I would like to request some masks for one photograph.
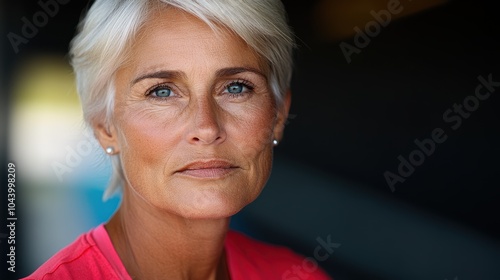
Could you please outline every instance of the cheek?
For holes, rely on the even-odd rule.
[[[234,121],[230,130],[229,137],[236,148],[235,150],[247,163],[249,181],[253,187],[255,187],[254,191],[259,192],[267,180],[271,170],[272,160],[272,143],[274,132],[274,125],[276,121],[276,117],[274,108],[271,102],[263,102],[258,105],[252,106],[241,111],[242,113],[238,115],[238,120]]]
[[[251,106],[242,110],[240,114],[238,114],[238,119],[234,121],[232,130],[235,132],[232,135],[237,146],[242,153],[248,156],[252,155],[257,156],[262,152],[269,150],[273,139],[275,119],[274,108],[266,102],[260,104],[265,104],[267,105],[255,106]]]
[[[135,181],[139,178],[138,182],[142,181],[146,182],[162,178],[157,175],[165,165],[167,160],[174,151],[176,145],[180,140],[179,126],[167,121],[169,117],[165,112],[157,109],[150,110],[146,109],[132,108],[135,106],[127,106],[117,112],[119,122],[118,129],[120,132],[120,153],[125,174],[130,181]],[[151,174],[157,174],[152,177]]]

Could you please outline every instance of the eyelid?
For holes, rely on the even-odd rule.
[[[229,80],[223,84],[222,91],[224,93],[226,92],[228,87],[234,84],[241,84],[247,88],[247,92],[242,92],[241,94],[249,93],[253,92],[256,87],[256,85],[248,80],[246,79],[239,78],[237,79],[233,79]],[[177,95],[177,89],[169,83],[167,82],[156,82],[154,85],[145,90],[145,96],[151,96],[153,92],[154,91],[160,89],[167,89],[171,90],[174,95]]]
[[[151,96],[152,92],[159,89],[168,89],[172,91],[175,95],[175,92],[172,86],[167,85],[167,83],[163,83],[159,82],[153,86],[148,88],[145,93],[145,96]]]
[[[225,84],[224,87],[224,91],[228,89],[226,88],[234,84],[241,84],[247,87],[249,91],[253,91],[255,89],[255,85],[251,82],[245,79],[235,79],[237,80],[232,80]]]

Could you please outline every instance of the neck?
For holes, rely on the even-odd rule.
[[[219,219],[199,219],[195,220],[183,218],[163,210],[155,208],[136,196],[124,193],[122,203],[119,209],[113,216],[106,226],[108,233],[115,248],[127,271],[133,279],[188,279],[192,280],[201,279],[228,279],[227,267],[225,262],[224,247],[224,241],[229,225],[229,218]]]

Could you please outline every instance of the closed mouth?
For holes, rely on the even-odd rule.
[[[223,177],[239,168],[239,167],[228,162],[223,160],[211,160],[207,161],[196,161],[189,164],[183,167],[175,172],[176,173],[193,177],[202,178],[216,178]]]

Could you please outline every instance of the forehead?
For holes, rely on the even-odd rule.
[[[155,68],[166,68],[184,71],[196,70],[211,70],[211,68],[236,67],[251,67],[263,70],[259,56],[238,36],[222,28],[215,31],[203,21],[188,13],[175,8],[170,7],[160,9],[151,14],[139,31],[131,47],[130,58],[127,65],[133,72]]]

